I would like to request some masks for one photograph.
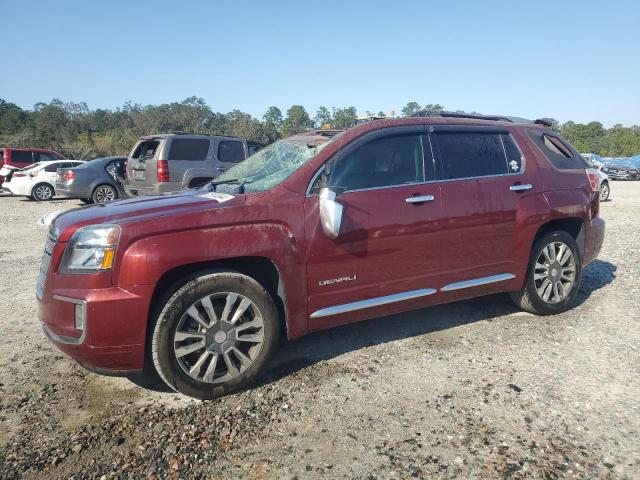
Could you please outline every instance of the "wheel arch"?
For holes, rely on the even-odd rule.
[[[154,319],[162,308],[162,300],[166,293],[194,278],[215,271],[222,270],[236,272],[252,278],[262,285],[273,300],[280,321],[281,335],[289,337],[289,327],[285,285],[281,274],[278,268],[272,260],[266,257],[258,256],[246,256],[185,264],[174,268],[165,272],[156,283],[152,297],[147,326],[148,331],[152,327]]]
[[[582,218],[576,217],[567,217],[550,220],[540,225],[533,239],[531,246],[532,249],[536,242],[536,241],[544,235],[552,231],[559,230],[564,231],[571,235],[577,243],[582,256],[584,253],[584,228],[585,222]]]

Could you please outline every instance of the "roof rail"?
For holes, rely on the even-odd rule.
[[[410,115],[413,117],[435,117],[458,118],[463,118],[494,121],[504,121],[514,123],[517,121],[527,121],[527,120],[514,117],[494,115],[471,114],[454,112],[444,111],[436,112],[423,110]]]
[[[532,123],[548,127],[552,127],[553,123],[552,123],[551,119],[545,118],[540,118],[542,119],[537,119]]]

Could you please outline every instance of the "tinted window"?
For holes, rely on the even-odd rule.
[[[161,142],[153,140],[155,141],[144,141],[138,144],[131,156],[134,158],[144,158],[146,159],[153,158]]]
[[[172,139],[169,155],[169,160],[201,161],[206,159],[210,144],[210,140],[206,139],[196,139],[174,138]]]
[[[339,159],[332,168],[330,176],[329,185],[353,190],[415,183],[424,181],[421,137],[417,134],[411,134],[379,138],[356,148],[355,150]]]
[[[32,153],[28,151],[24,151],[14,150],[12,153],[11,158],[12,162],[19,163],[25,163],[29,164],[33,163],[33,158]]]
[[[585,168],[589,166],[582,156],[577,153],[572,147],[555,134],[548,132],[531,129],[527,131],[534,142],[557,169],[570,169]]]
[[[54,163],[46,166],[44,169],[47,172],[56,172],[58,168],[65,168],[66,165],[64,164],[58,163]]]
[[[449,132],[438,132],[436,136],[442,162],[443,178],[448,179],[488,176],[508,173],[506,159],[500,135],[496,133]]]
[[[506,134],[501,135],[505,151],[508,169],[510,173],[517,173],[523,170],[523,157],[520,151],[517,147],[510,135]]]
[[[220,141],[218,148],[218,158],[220,162],[229,162],[236,163],[240,162],[245,159],[244,147],[242,142],[234,141]]]

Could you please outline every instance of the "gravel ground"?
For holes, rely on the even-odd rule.
[[[465,477],[536,478],[640,478],[640,304],[640,182],[612,184],[612,200],[601,205],[608,229],[602,256],[586,269],[576,308],[561,315],[542,318],[518,311],[503,294],[426,309],[318,333],[286,345],[255,388],[212,402],[198,402],[153,386],[144,388],[127,379],[101,377],[85,371],[51,345],[41,333],[35,313],[34,285],[46,231],[34,222],[46,212],[74,207],[79,202],[69,200],[38,203],[14,197],[0,198],[0,312],[0,478],[350,478]]]

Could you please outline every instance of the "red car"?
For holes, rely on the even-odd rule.
[[[579,287],[583,268],[599,254],[606,226],[599,214],[597,179],[579,153],[545,124],[440,115],[428,118],[409,118],[370,121],[342,132],[318,130],[295,135],[270,145],[203,187],[174,195],[131,199],[67,212],[56,218],[50,227],[37,286],[39,315],[45,334],[62,350],[93,371],[124,375],[145,369],[155,370],[174,390],[205,399],[241,389],[254,378],[274,352],[281,336],[291,339],[334,326],[496,292],[508,292],[519,307],[541,315],[560,313],[570,308]]]
[[[0,187],[4,181],[5,177],[10,175],[14,170],[25,168],[35,163],[46,161],[51,161],[67,158],[62,155],[53,151],[44,149],[26,148],[2,148],[0,151]]]

